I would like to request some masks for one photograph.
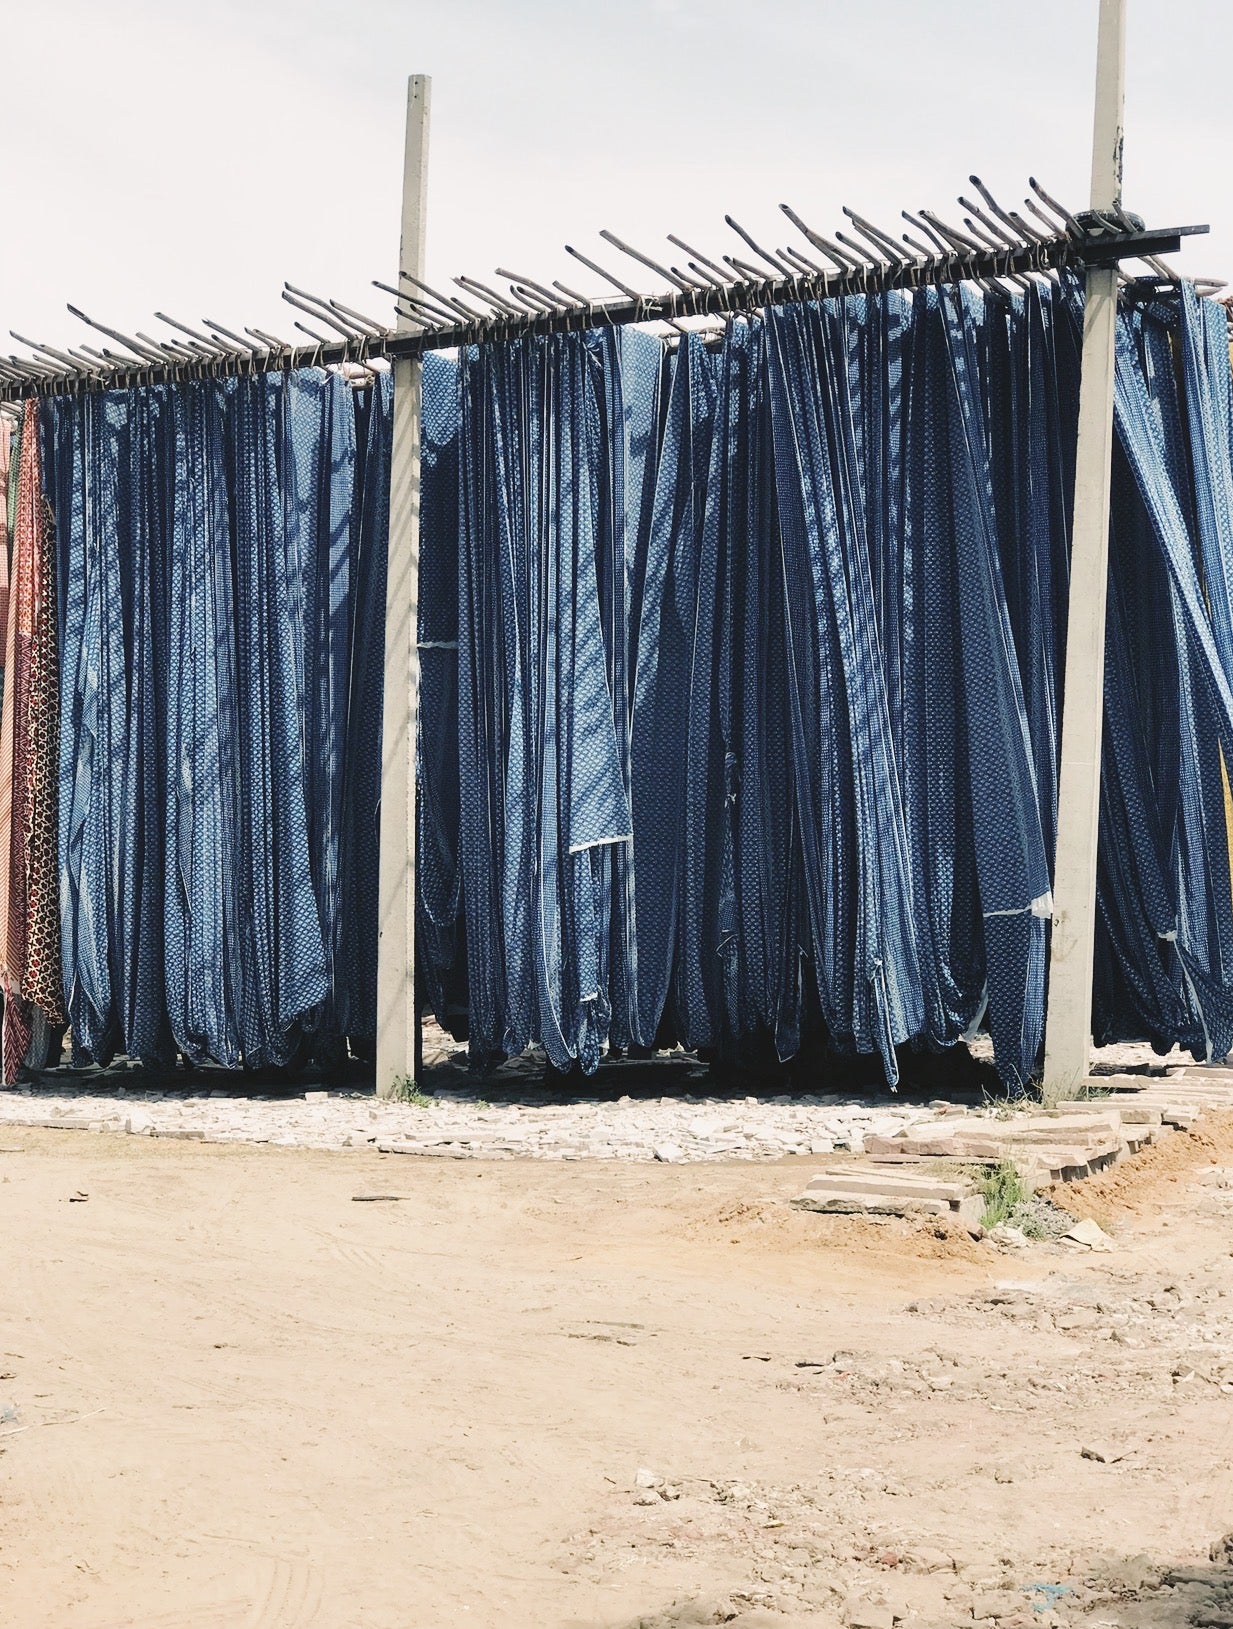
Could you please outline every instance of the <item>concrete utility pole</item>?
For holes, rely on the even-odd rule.
[[[419,1026],[415,1000],[416,765],[420,682],[418,635],[422,365],[419,357],[395,359],[385,644],[380,843],[376,1090],[388,1097],[399,1083],[414,1081],[419,1071]],[[408,88],[399,270],[422,279],[425,272],[425,233],[431,80],[426,76],[412,76]],[[413,325],[401,315],[396,318],[399,332]]]
[[[1114,346],[1117,300],[1117,265],[1088,269],[1077,445],[1066,664],[1063,697],[1058,820],[1045,1056],[1046,1092],[1073,1096],[1087,1075],[1090,1059],[1110,502],[1114,399]],[[1109,210],[1120,206],[1122,181],[1125,32],[1125,0],[1100,0],[1091,193],[1092,210]]]

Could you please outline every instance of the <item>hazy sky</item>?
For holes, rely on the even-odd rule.
[[[289,334],[292,314],[279,298],[284,277],[387,318],[390,304],[370,279],[393,280],[397,256],[406,75],[433,75],[428,255],[430,281],[461,271],[486,279],[496,266],[591,287],[560,246],[569,241],[618,267],[595,233],[606,226],[657,253],[672,229],[713,255],[740,247],[722,222],[725,210],[779,246],[794,234],[775,206],[785,200],[824,231],[840,223],[844,202],[889,227],[902,207],[933,207],[957,220],[953,201],[976,169],[1007,205],[1018,205],[1031,172],[1075,210],[1087,203],[1097,0],[764,0],[760,7],[715,0],[519,0],[197,0],[0,0],[5,143],[0,323],[54,343],[87,335],[64,309],[68,300],[121,328],[151,327],[153,309]],[[1178,259],[1184,271],[1233,277],[1233,132],[1229,6],[1215,0],[1129,1],[1126,204],[1156,225],[1209,221],[1213,232]],[[627,264],[619,274],[649,291],[658,281]]]

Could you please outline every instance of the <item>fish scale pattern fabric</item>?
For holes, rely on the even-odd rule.
[[[450,738],[425,743],[421,777],[445,786],[433,840],[462,876],[456,895],[434,883],[434,912],[456,936],[442,956],[479,1068],[539,1040],[555,1067],[593,1068],[602,1049],[679,1042],[707,1053],[755,1062],[814,1048],[877,1057],[892,1083],[905,1047],[945,1048],[985,1026],[1006,1086],[1019,1091],[1041,1059],[1057,793],[1082,293],[1040,285],[1010,300],[957,288],[786,307],[731,325],[718,346],[688,336],[669,354],[638,350],[644,336],[597,334],[468,354],[459,373],[459,535],[456,627],[459,821],[452,848]],[[1231,1046],[1228,831],[1222,804],[1233,696],[1233,494],[1229,373],[1222,312],[1186,291],[1178,305],[1125,310],[1118,336],[1118,408],[1094,1026],[1099,1039],[1143,1037],[1219,1056]],[[583,735],[610,811],[588,874],[575,871],[568,776]],[[562,678],[561,609],[570,617],[588,686],[572,693]],[[452,539],[442,531],[441,605],[452,608]]]

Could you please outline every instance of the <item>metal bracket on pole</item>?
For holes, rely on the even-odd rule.
[[[420,1034],[415,992],[416,770],[419,703],[418,611],[422,366],[418,355],[395,359],[385,637],[380,836],[376,1091],[389,1097],[399,1085],[413,1082],[419,1074]],[[425,274],[425,228],[431,80],[425,75],[409,79],[407,110],[399,270],[421,280]],[[410,332],[413,324],[400,315],[397,328]]]
[[[1075,1096],[1087,1075],[1090,1058],[1100,792],[1108,554],[1114,401],[1117,264],[1095,265],[1088,260],[1072,536],[1067,645],[1063,699],[1058,817],[1045,1056],[1046,1094]],[[1117,211],[1121,206],[1125,38],[1125,0],[1100,0],[1091,198],[1093,211]],[[1112,233],[1108,245],[1124,252],[1125,240]]]

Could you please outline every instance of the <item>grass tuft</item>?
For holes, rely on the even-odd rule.
[[[986,1204],[981,1223],[987,1230],[1011,1221],[1017,1211],[1032,1198],[1013,1161],[1003,1160],[983,1171],[978,1184],[979,1191]]]
[[[429,1107],[435,1105],[437,1100],[419,1090],[414,1080],[406,1075],[395,1079],[389,1095],[391,1100],[417,1107]]]

